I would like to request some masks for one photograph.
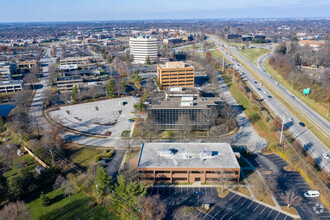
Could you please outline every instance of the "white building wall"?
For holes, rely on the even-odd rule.
[[[129,41],[130,47],[130,54],[132,54],[134,58],[134,62],[137,63],[143,64],[145,63],[145,59],[149,56],[151,62],[155,62],[157,58],[157,38],[137,37],[139,38],[130,38],[130,43]]]

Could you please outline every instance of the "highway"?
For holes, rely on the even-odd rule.
[[[293,105],[300,111],[306,111],[307,113],[312,112],[311,117],[305,120],[312,120],[315,118],[314,124],[317,123],[318,127],[322,129],[327,136],[329,135],[329,123],[297,98],[292,98],[293,95],[277,82],[265,71],[263,67],[258,68],[233,48],[214,36],[208,35],[208,36],[218,47],[227,58],[232,62],[234,67],[247,82],[251,87],[264,101],[275,114],[284,120],[284,123],[287,129],[291,132],[294,137],[300,141],[306,150],[320,167],[326,171],[330,176],[330,159],[326,159],[323,155],[325,153],[329,153],[328,147],[326,146],[318,139],[314,135],[307,127],[303,127],[299,125],[299,121],[285,106],[282,102],[278,100],[249,72],[229,53],[237,55],[244,64],[250,67],[254,72],[258,73],[260,78],[262,78],[263,82],[270,86],[274,92],[274,90]]]

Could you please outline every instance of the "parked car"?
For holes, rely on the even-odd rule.
[[[261,89],[259,88],[256,89],[259,91],[261,91]]]
[[[299,122],[299,124],[301,127],[305,127],[305,124],[303,122]]]
[[[305,198],[306,197],[319,197],[320,195],[319,191],[315,190],[310,190],[304,193]]]
[[[323,153],[323,157],[326,159],[330,159],[330,155],[327,153]]]

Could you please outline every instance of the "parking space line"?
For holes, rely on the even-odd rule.
[[[285,220],[287,217],[287,215],[284,216],[286,217],[282,220]]]
[[[187,194],[189,194],[188,187],[186,187],[187,189]]]
[[[245,199],[243,203],[241,205],[242,207],[247,200],[248,202],[248,199]]]
[[[279,211],[278,213],[274,220],[276,220],[278,216],[280,213]]]
[[[247,208],[247,209],[252,205],[253,201],[252,200],[250,204]]]
[[[157,187],[157,194],[160,194],[158,193],[159,191],[159,187]]]
[[[266,208],[266,205],[264,208],[259,215],[261,215]]]
[[[253,211],[255,211],[260,205],[259,203],[257,206]]]
[[[212,216],[212,219],[216,217],[217,215],[221,210],[220,208],[219,210],[214,216],[213,218]]]
[[[236,194],[232,194],[234,195],[228,200],[230,201],[235,195],[236,197]]]
[[[273,209],[271,209],[271,210],[267,216],[266,218],[268,218],[271,213],[272,213]]]
[[[209,187],[206,187],[205,190],[205,195],[207,195],[207,188]]]
[[[238,201],[239,200],[243,197],[239,197],[234,203],[235,205]]]

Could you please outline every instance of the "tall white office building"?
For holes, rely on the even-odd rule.
[[[134,58],[134,62],[137,63],[144,64],[147,56],[148,57],[149,56],[151,62],[155,62],[157,58],[157,38],[150,37],[146,36],[139,36],[141,37],[134,38],[130,38],[130,43],[129,41],[130,47],[130,54],[132,54]]]

